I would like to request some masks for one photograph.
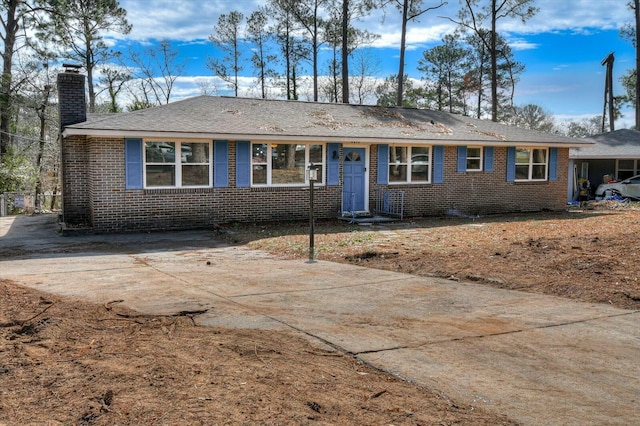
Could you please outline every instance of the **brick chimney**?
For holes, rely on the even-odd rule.
[[[60,126],[61,131],[66,126],[80,123],[86,121],[86,113],[87,109],[86,105],[85,88],[85,76],[79,73],[80,66],[77,65],[63,64],[66,72],[58,74],[57,79]]]

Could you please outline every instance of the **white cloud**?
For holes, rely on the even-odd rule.
[[[513,38],[508,40],[508,44],[513,50],[518,51],[536,49],[539,47],[539,44],[530,42],[523,38]]]
[[[192,0],[155,0],[151,2],[147,0],[120,0],[120,5],[127,10],[127,19],[133,26],[132,32],[125,38],[137,41],[153,39],[166,39],[188,41],[207,39],[212,32],[219,16],[223,13],[228,13],[233,10],[238,10],[246,16],[266,2],[258,0],[243,0],[239,1],[221,0],[196,1]]]
[[[247,16],[259,7],[266,4],[266,0],[210,0],[206,1],[184,0],[154,0],[152,4],[149,0],[120,0],[120,5],[127,10],[129,23],[133,24],[132,32],[124,38],[133,41],[139,41],[153,39],[165,39],[185,41],[207,40],[221,14],[236,10]],[[519,19],[503,19],[499,21],[498,29],[519,42],[513,48],[535,48],[523,39],[514,35],[534,34],[553,31],[568,31],[583,32],[598,29],[618,29],[624,24],[633,20],[633,15],[623,0],[608,1],[596,0],[537,0],[533,3],[539,8],[538,13],[523,24]],[[456,18],[461,4],[457,2],[451,0],[447,5],[421,15],[419,19],[409,23],[407,37],[408,46],[437,42],[447,33],[451,31],[457,26],[446,17]],[[375,43],[373,47],[398,47],[400,40],[400,13],[398,9],[389,6],[384,11],[378,10],[356,22],[356,26],[366,29],[381,36]]]

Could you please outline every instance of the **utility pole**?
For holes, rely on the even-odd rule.
[[[609,117],[609,131],[614,131],[614,108],[613,85],[613,74],[614,52],[612,52],[602,60],[601,65],[606,66],[606,68],[604,98],[603,114],[601,132],[605,132],[605,120],[607,113],[607,105],[608,103]]]

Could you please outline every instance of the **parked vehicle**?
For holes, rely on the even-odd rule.
[[[633,199],[640,200],[640,175],[637,175],[630,178],[617,182],[612,182],[599,185],[595,193],[596,197],[617,196]]]

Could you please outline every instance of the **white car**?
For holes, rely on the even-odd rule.
[[[595,193],[595,197],[604,197],[608,195],[616,196],[633,199],[640,200],[640,175],[638,175],[621,181],[604,184],[599,185]]]

